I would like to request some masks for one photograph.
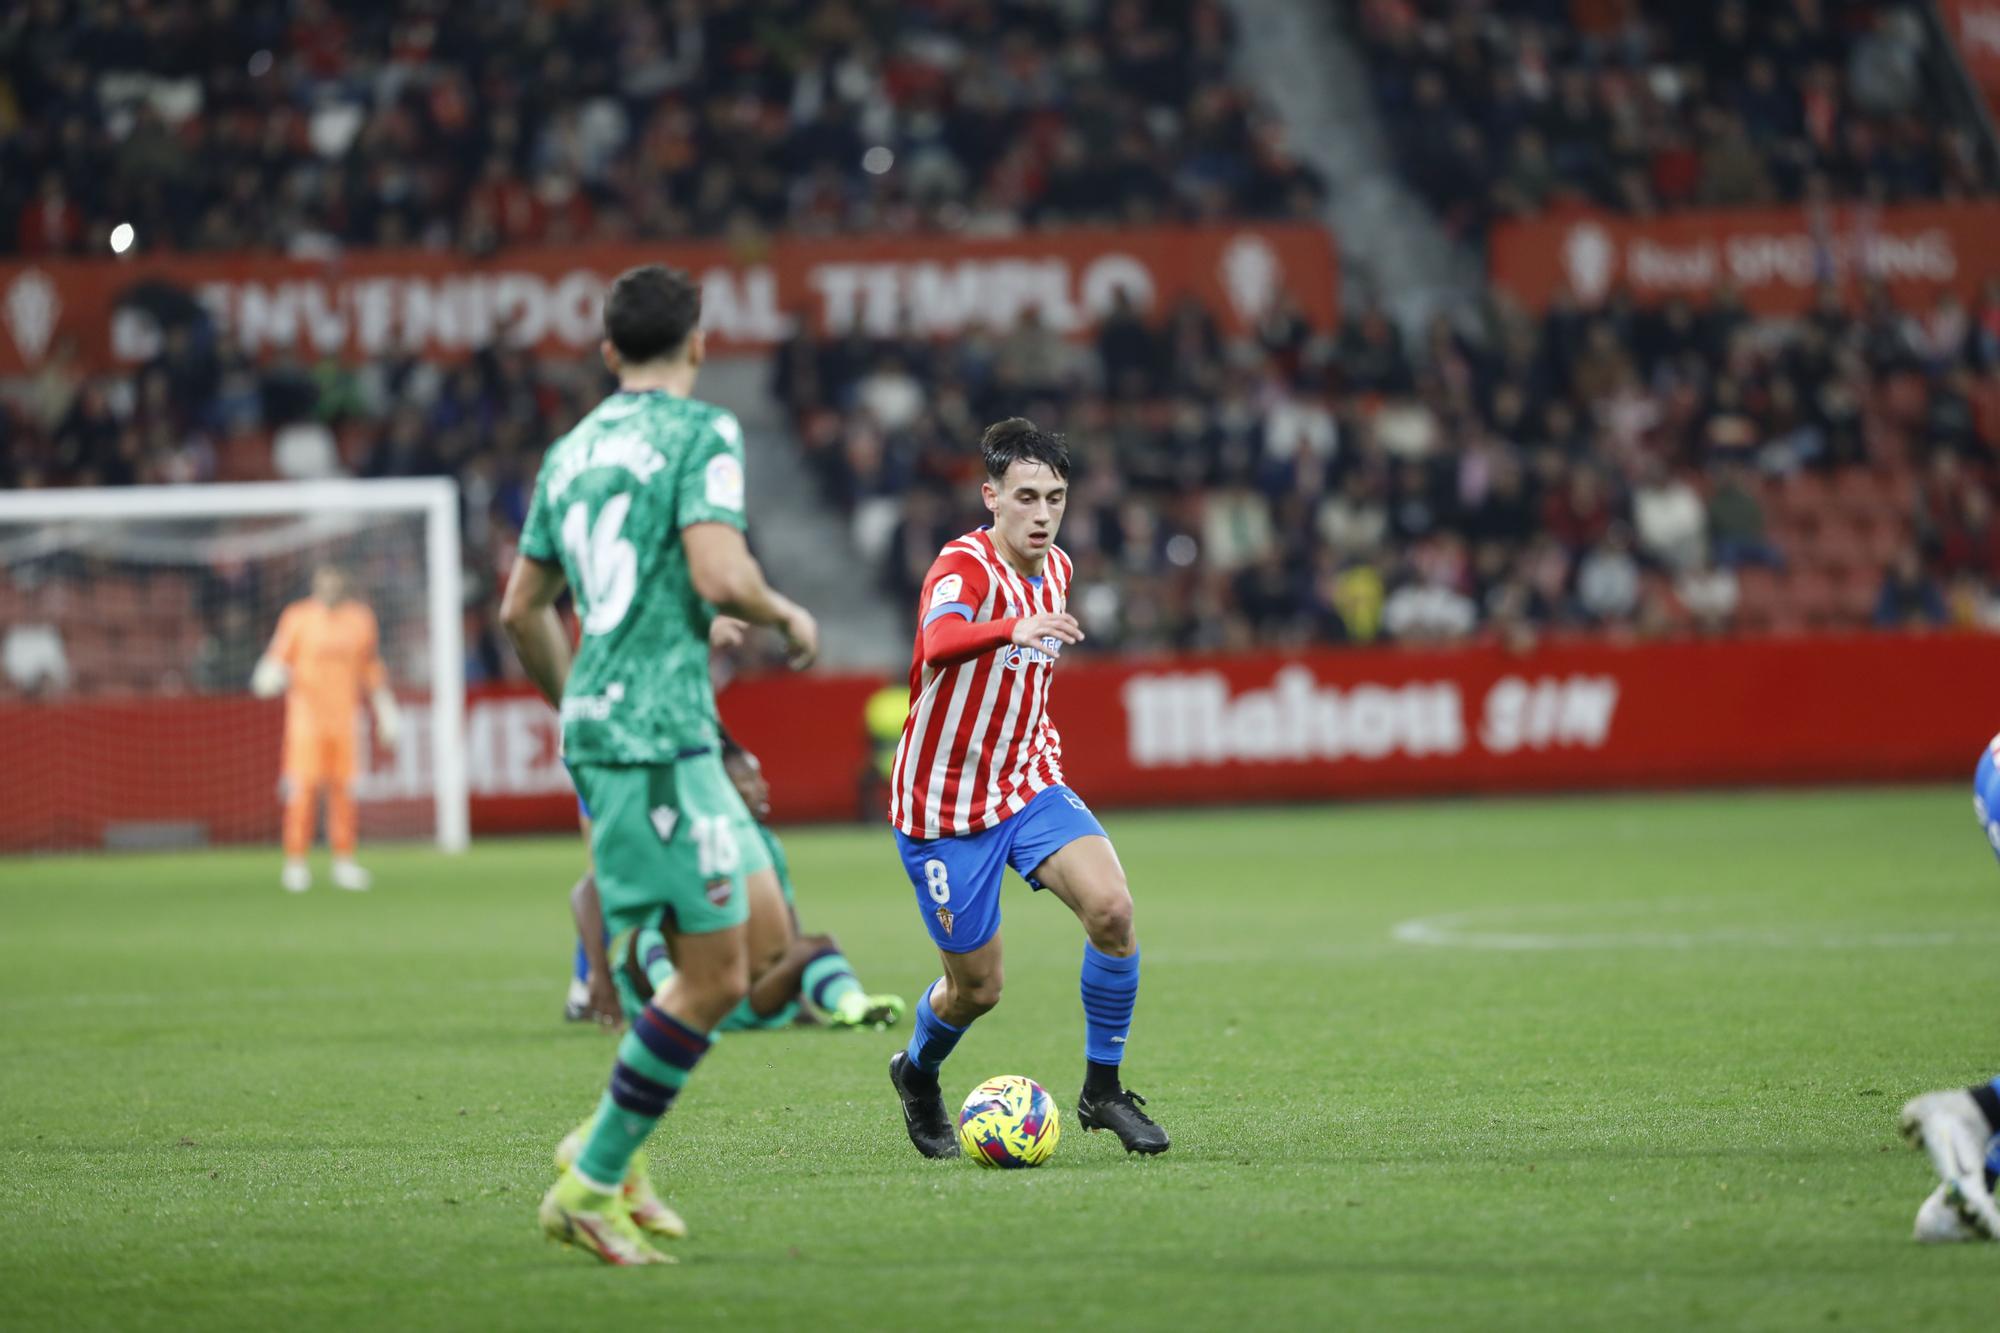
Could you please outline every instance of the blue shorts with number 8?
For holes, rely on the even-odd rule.
[[[1043,888],[1032,873],[1060,848],[1083,836],[1105,836],[1103,828],[1079,796],[1065,786],[1052,786],[1037,794],[1021,811],[994,827],[978,833],[920,841],[895,831],[895,838],[928,930],[941,951],[968,953],[987,943],[998,930],[1000,890],[1005,869],[1010,865],[1035,890]]]

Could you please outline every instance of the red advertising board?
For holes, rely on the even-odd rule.
[[[1938,0],[1939,13],[1947,33],[1968,73],[1984,96],[1989,115],[2000,115],[2000,0]]]
[[[1142,310],[1158,311],[1187,295],[1199,299],[1233,332],[1248,328],[1281,293],[1295,297],[1314,324],[1330,328],[1337,309],[1334,247],[1324,229],[1300,224],[1039,232],[1011,238],[932,237],[781,239],[754,251],[711,242],[505,250],[482,258],[438,251],[356,251],[334,260],[159,255],[132,259],[68,259],[0,265],[0,375],[34,369],[61,339],[74,338],[86,364],[101,369],[146,360],[159,346],[159,303],[190,297],[207,310],[223,334],[255,357],[288,345],[309,361],[330,355],[354,360],[405,349],[449,359],[497,341],[553,354],[588,354],[599,343],[599,305],[605,282],[627,267],[656,261],[687,268],[703,281],[705,326],[718,351],[766,349],[785,338],[802,317],[821,330],[950,337],[976,327],[1011,329],[1029,315],[1064,336],[1087,333],[1122,290]]]
[[[1065,663],[1052,703],[1071,783],[1098,807],[1539,791],[1969,778],[1978,751],[2000,724],[1990,698],[2000,671],[2000,635],[1856,635],[1624,645],[1591,642],[1516,654],[1501,649],[1326,651],[1298,655]],[[0,704],[0,728],[15,755],[44,755],[43,762],[0,765],[0,848],[98,845],[118,826],[184,823],[214,841],[275,839],[279,705],[245,698]],[[723,696],[724,719],[764,761],[778,820],[880,818],[861,716],[877,677],[815,674],[740,681]],[[537,697],[516,691],[475,691],[467,721],[476,833],[573,828],[575,803],[557,753],[554,715]],[[421,726],[396,756],[376,755],[362,786],[364,833],[381,836],[421,820],[428,780]]]
[[[1591,306],[1621,288],[1643,306],[1681,295],[1700,303],[1725,282],[1736,287],[1749,309],[1772,316],[1808,309],[1820,284],[1831,281],[1851,293],[1860,282],[1879,279],[1905,308],[1917,308],[1949,289],[1969,299],[1984,280],[2000,275],[2000,204],[1957,203],[1898,207],[1848,207],[1699,211],[1646,220],[1596,213],[1570,214],[1499,225],[1492,233],[1488,260],[1493,281],[1531,310],[1541,311],[1562,291]]]

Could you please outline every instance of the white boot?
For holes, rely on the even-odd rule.
[[[338,888],[349,891],[360,892],[369,890],[372,885],[372,875],[349,859],[335,859],[332,864],[332,880]]]
[[[1950,1089],[1921,1095],[1904,1106],[1899,1123],[1906,1140],[1926,1151],[1946,1189],[1946,1201],[1962,1222],[1988,1239],[2000,1239],[2000,1209],[1986,1184],[1984,1170],[1986,1149],[1993,1132],[1972,1096],[1964,1090]]]
[[[287,891],[293,893],[303,893],[310,889],[312,882],[312,876],[309,866],[305,860],[288,858],[284,864],[281,876],[281,885]]]
[[[1962,1220],[1956,1208],[1951,1186],[1940,1184],[1925,1201],[1916,1217],[1913,1234],[1916,1241],[1927,1244],[1941,1244],[1982,1240],[1979,1232]]]

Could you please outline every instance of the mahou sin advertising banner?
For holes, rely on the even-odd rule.
[[[1848,207],[1705,211],[1641,220],[1596,213],[1503,224],[1491,236],[1489,260],[1493,281],[1532,311],[1543,311],[1561,292],[1590,307],[1620,289],[1644,306],[1681,296],[1702,304],[1718,287],[1733,286],[1751,310],[1772,316],[1799,313],[1811,306],[1822,283],[1833,283],[1851,295],[1862,282],[1881,281],[1901,305],[1920,307],[1948,290],[1970,299],[1984,280],[2000,274],[2000,205],[1964,203],[1886,208]]]
[[[750,252],[715,243],[601,246],[504,251],[483,258],[428,251],[356,251],[332,261],[184,256],[0,264],[0,375],[34,370],[66,338],[95,370],[142,362],[158,351],[163,323],[206,316],[218,333],[256,359],[286,346],[308,362],[330,356],[353,360],[404,351],[451,359],[496,342],[557,355],[587,354],[598,345],[601,292],[625,268],[655,262],[687,268],[703,281],[705,326],[716,351],[765,350],[787,337],[802,319],[822,331],[955,337],[976,327],[1007,331],[1032,318],[1065,337],[1088,334],[1123,292],[1139,310],[1157,315],[1183,297],[1196,297],[1233,333],[1249,328],[1283,296],[1293,297],[1316,326],[1330,327],[1338,307],[1334,245],[1322,228],[1288,225],[1043,232],[1008,238],[922,237],[779,241]]]
[[[2000,635],[1879,635],[1548,647],[1523,655],[1496,649],[1319,652],[1302,655],[1063,663],[1050,701],[1070,783],[1098,808],[1729,785],[1941,780],[1969,785],[1976,758],[2000,721],[1987,703],[2000,672]],[[282,704],[215,697],[0,703],[0,727],[24,752],[53,756],[49,763],[0,767],[0,849],[105,846],[148,827],[186,830],[194,841],[275,841]],[[880,677],[818,674],[764,676],[734,684],[720,700],[726,724],[764,763],[777,820],[883,820],[887,801],[863,718]],[[475,691],[466,720],[475,832],[573,831],[577,806],[558,752],[556,714],[529,691]],[[428,825],[427,710],[411,706],[412,733],[393,755],[363,743],[370,760],[359,785],[365,836],[419,836]]]

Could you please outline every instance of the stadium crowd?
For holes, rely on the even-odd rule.
[[[1492,221],[1585,204],[1647,217],[1680,208],[1742,206],[1817,199],[1930,200],[1990,192],[1995,182],[1973,136],[1943,102],[1949,81],[1914,7],[1889,0],[1733,0],[1689,5],[1678,0],[1352,0],[1345,8],[1350,29],[1367,57],[1375,98],[1407,176],[1450,227],[1474,235]]]
[[[1495,300],[1408,336],[1372,301],[1325,329],[1282,301],[1243,339],[1226,338],[1202,306],[1116,311],[1082,344],[1030,322],[948,341],[802,333],[775,352],[771,384],[870,569],[904,606],[940,543],[978,519],[973,441],[986,421],[1017,412],[1069,433],[1080,465],[1066,527],[1092,650],[1532,638],[1575,633],[1654,634],[1868,624],[2000,625],[2000,288],[1911,310],[1870,287],[1827,289],[1804,319],[1758,320],[1725,288],[1704,305],[1563,304],[1534,319]],[[11,97],[0,96],[0,245],[34,253],[101,247],[113,220],[133,220],[147,246],[295,250],[409,241],[454,246],[779,227],[804,232],[1305,214],[1321,193],[1251,97],[1225,81],[1230,23],[1217,3],[785,3],[500,5],[462,16],[410,0],[357,12],[319,2],[84,6],[37,0],[0,19]],[[1467,5],[1371,0],[1351,7],[1409,173],[1460,226],[1582,199],[1639,211],[1836,191],[1873,198],[1960,193],[1982,184],[1960,134],[1930,108],[1897,7],[1863,0],[1679,7],[1648,0]],[[512,673],[492,611],[542,448],[606,388],[600,367],[489,347],[466,363],[249,361],[195,319],[171,329],[153,360],[124,375],[88,376],[64,341],[0,399],[0,485],[135,484],[276,477],[455,475],[464,487],[472,677]],[[249,628],[220,634],[228,662],[255,648]]]
[[[480,252],[499,245],[670,238],[782,227],[792,233],[1013,230],[1023,225],[1308,214],[1319,202],[1318,180],[1290,156],[1275,120],[1227,76],[1232,24],[1221,0],[1124,0],[1088,8],[1042,0],[680,0],[666,5],[620,0],[452,6],[433,0],[350,6],[319,0],[167,0],[142,6],[25,0],[0,21],[0,254],[102,253],[113,228],[128,222],[148,249],[324,254],[346,245],[422,245]]]
[[[938,545],[976,520],[977,462],[965,446],[985,421],[1020,412],[1068,433],[1080,464],[1062,540],[1078,561],[1079,607],[1095,648],[1239,648],[1312,642],[1451,641],[1484,634],[1516,642],[1547,632],[1660,633],[1866,623],[2000,625],[2000,524],[1993,521],[1993,463],[2000,454],[2000,283],[1970,309],[1948,296],[1933,310],[1906,315],[1875,288],[1853,303],[1831,287],[1803,321],[1757,321],[1726,291],[1702,310],[1680,301],[1649,313],[1616,298],[1598,310],[1559,305],[1538,321],[1495,306],[1462,326],[1440,317],[1412,347],[1379,307],[1366,306],[1336,330],[1316,330],[1282,306],[1234,347],[1193,303],[1152,322],[1127,309],[1112,315],[1089,348],[1071,348],[1036,327],[941,345],[800,337],[777,354],[774,382],[830,495],[853,509],[856,538],[906,605]]]

